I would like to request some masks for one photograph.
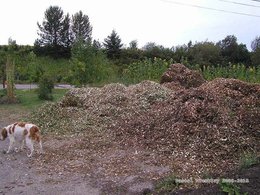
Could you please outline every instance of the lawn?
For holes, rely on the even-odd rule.
[[[39,99],[35,89],[31,90],[16,90],[15,93],[17,98],[19,99],[20,103],[14,104],[0,104],[0,125],[4,125],[10,123],[15,122],[19,120],[23,120],[28,117],[26,116],[30,113],[36,109],[40,106],[47,102],[48,101],[41,100]],[[54,89],[53,92],[54,102],[59,100],[68,90],[69,89]],[[4,91],[0,89],[0,96],[3,95]]]

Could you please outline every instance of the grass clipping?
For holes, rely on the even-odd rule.
[[[201,174],[204,170],[219,172],[226,170],[239,159],[239,155],[245,151],[255,153],[260,151],[260,85],[246,83],[238,80],[220,78],[207,82],[197,73],[194,73],[181,64],[173,64],[163,76],[161,84],[150,81],[144,81],[138,84],[127,86],[120,84],[110,84],[100,88],[91,87],[71,89],[60,102],[45,105],[31,116],[32,121],[40,125],[45,134],[87,134],[90,130],[99,132],[106,131],[106,135],[121,147],[139,147],[154,153],[162,164],[171,164],[175,172],[180,172],[190,174]],[[165,75],[173,78],[165,79]]]

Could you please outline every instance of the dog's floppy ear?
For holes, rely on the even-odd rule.
[[[4,140],[7,138],[7,132],[6,128],[3,128],[1,132],[1,139]]]

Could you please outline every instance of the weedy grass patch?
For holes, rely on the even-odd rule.
[[[40,100],[36,91],[37,89],[24,90],[18,89],[20,90],[15,90],[15,94],[19,101],[19,103],[15,104],[1,104],[0,107],[8,109],[12,109],[19,108],[28,111],[28,112],[31,111],[40,106],[47,101],[43,100]],[[53,92],[53,102],[55,102],[59,100],[68,90],[69,89],[54,89]],[[1,90],[0,91],[0,97],[4,95],[5,94],[5,90],[3,89]]]
[[[180,184],[181,183],[176,182],[176,177],[175,175],[171,175],[167,177],[162,180],[156,184],[155,188],[156,192],[161,193],[169,193],[174,190],[179,188]]]
[[[257,155],[254,153],[252,153],[246,152],[242,154],[240,158],[240,162],[239,163],[240,169],[246,169],[252,166],[253,165],[260,163],[258,157],[257,159]]]

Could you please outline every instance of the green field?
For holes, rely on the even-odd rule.
[[[5,109],[3,108],[10,109],[14,109],[12,110],[19,109],[25,110],[27,111],[31,111],[35,109],[47,101],[41,100],[38,97],[38,93],[37,95],[36,89],[28,90],[24,90],[18,89],[20,90],[15,90],[16,97],[17,97],[20,103],[14,104],[0,104],[0,108]],[[58,101],[68,90],[69,89],[54,89],[53,92],[54,101]],[[2,90],[0,90],[0,96],[5,92]]]

